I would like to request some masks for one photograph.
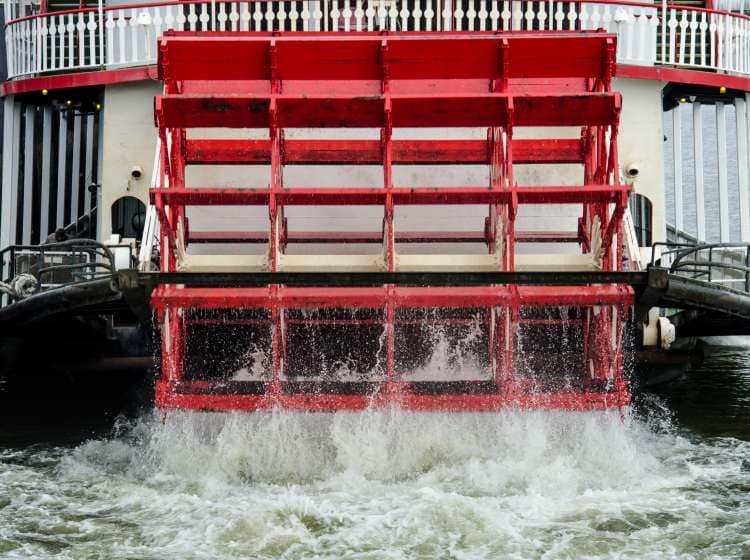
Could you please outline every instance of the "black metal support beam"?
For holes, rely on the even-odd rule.
[[[367,272],[337,272],[333,273],[303,272],[257,272],[249,273],[239,272],[217,273],[183,272],[140,272],[127,270],[117,272],[121,287],[135,282],[152,288],[160,284],[180,284],[193,287],[259,287],[276,284],[300,287],[362,287],[389,284],[404,286],[471,286],[516,284],[521,285],[547,285],[554,286],[600,284],[624,284],[632,286],[639,291],[647,286],[648,273],[644,272]]]

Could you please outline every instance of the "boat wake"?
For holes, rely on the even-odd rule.
[[[284,412],[229,414],[170,413],[163,422],[154,414],[133,423],[119,423],[114,437],[89,441],[75,448],[33,449],[5,453],[0,464],[0,487],[5,489],[0,511],[0,556],[11,558],[370,558],[651,558],[746,557],[750,549],[749,444],[727,438],[695,443],[673,432],[659,414],[648,420],[620,417],[618,413],[523,412],[448,414],[380,410],[364,413],[315,414]]]

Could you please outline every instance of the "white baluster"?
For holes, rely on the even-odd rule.
[[[212,27],[213,30],[224,31],[228,30],[227,22],[229,21],[228,15],[226,13],[225,3],[220,1],[218,15],[217,13],[214,19],[212,16],[212,22],[215,24]],[[212,1],[211,8],[212,6],[212,15],[215,7]]]
[[[709,27],[708,18],[706,12],[701,12],[700,15],[699,31],[700,41],[700,65],[706,66],[708,62],[707,43],[707,32]]]
[[[275,15],[273,11],[274,6],[276,3],[272,1],[268,1],[270,2],[266,2],[266,8],[265,19],[267,23],[267,30],[272,31],[274,28]]]
[[[261,9],[261,2],[255,2],[254,5],[253,21],[254,23],[254,31],[261,31],[262,27],[263,15]]]
[[[678,58],[679,64],[685,64],[685,45],[687,38],[687,27],[688,29],[687,10],[682,9],[681,12],[678,25],[679,29],[679,49]]]
[[[583,3],[579,12],[580,28],[583,30],[590,29],[590,18],[591,16],[589,12],[590,7]]]
[[[616,32],[614,21],[613,9],[610,5],[605,5],[602,12],[602,26],[609,32]]]
[[[196,24],[198,20],[198,16],[196,14],[196,5],[192,3],[188,5],[188,12],[186,22],[188,24],[189,30],[193,32],[196,31]]]
[[[490,30],[499,30],[498,23],[500,16],[500,12],[498,8],[498,0],[491,0],[491,8],[489,16],[490,18]]]
[[[571,1],[569,11],[567,17],[569,24],[569,30],[575,30],[577,25],[578,15],[577,8],[578,4]]]
[[[384,4],[384,0],[378,0],[378,29],[383,31],[386,27],[386,20],[387,12]]]
[[[539,30],[545,30],[547,25],[547,19],[546,3],[542,1],[539,4],[537,14],[537,19],[539,23]]]
[[[699,25],[698,18],[699,12],[694,10],[693,9],[689,24],[690,36],[690,45],[688,63],[692,65],[697,65],[696,52],[696,31]]]
[[[48,26],[49,20],[46,16],[40,20],[39,31],[41,48],[40,69],[42,71],[48,70],[49,66],[49,55],[48,44],[49,30]]]
[[[463,28],[463,20],[464,12],[462,8],[459,0],[456,0],[456,7],[454,10],[453,18],[454,24],[454,29],[460,32]]]
[[[669,51],[667,60],[670,64],[674,64],[676,60],[676,30],[678,23],[676,16],[676,9],[669,9],[669,13],[667,27],[669,36],[668,39],[668,45]]]
[[[32,24],[31,20],[25,20],[24,31],[24,41],[26,45],[26,49],[25,74],[33,73],[33,51],[31,38],[32,34],[31,27],[32,29]]]
[[[475,29],[475,20],[477,13],[474,4],[474,0],[469,0],[469,5],[468,9],[466,13],[468,30],[473,32]]]
[[[15,41],[17,46],[18,58],[18,68],[17,75],[22,75],[25,70],[26,48],[24,37],[24,22],[19,22],[14,25],[15,29]]]
[[[12,67],[9,71],[10,75],[15,76],[20,75],[20,56],[23,48],[18,40],[18,24],[14,24],[9,28],[10,32],[6,34],[6,38],[9,42],[8,47],[8,52],[12,53]]]
[[[310,31],[310,25],[311,13],[309,9],[309,3],[307,0],[303,0],[303,9],[301,14],[302,20],[303,31]]]
[[[563,10],[563,3],[558,1],[555,16],[555,30],[562,30],[564,26],[563,22],[565,16]]]
[[[533,9],[535,4],[531,1],[528,1],[526,5],[526,9],[523,20],[524,22],[524,29],[529,30],[533,30],[534,24],[535,14]]]
[[[503,9],[501,13],[502,25],[502,30],[506,31],[510,30],[511,26],[511,20],[512,14],[510,10],[510,0],[503,0]]]
[[[710,63],[710,67],[715,68],[717,64],[717,27],[718,29],[717,20],[717,15],[713,13],[708,14],[709,21],[708,30],[709,46],[708,50]]]
[[[176,30],[181,31],[185,31],[185,26],[188,22],[187,20],[188,16],[185,12],[186,8],[186,5],[180,2],[177,6],[177,12],[175,21],[176,23]]]
[[[314,28],[315,31],[322,31],[322,20],[323,14],[320,0],[314,0],[313,19],[315,23]]]
[[[647,49],[649,44],[649,40],[647,35],[648,27],[648,16],[645,9],[641,8],[636,20],[636,28],[635,37],[637,37],[637,51],[635,54],[637,61],[642,64],[648,62],[647,53]]]
[[[158,41],[162,35],[162,29],[164,22],[164,15],[162,15],[162,9],[166,14],[166,6],[160,8],[158,6],[154,8],[154,12],[155,11],[153,20],[154,28],[154,36],[152,44],[156,46]],[[155,48],[154,51],[153,56],[151,60],[155,61],[157,57],[158,49]]]
[[[24,54],[22,64],[22,73],[26,74],[30,72],[30,60],[31,56],[30,52],[29,33],[30,22],[28,20],[24,20],[21,25],[22,25],[22,31],[21,38],[23,46],[23,52]]]
[[[30,73],[38,73],[38,57],[37,52],[38,42],[36,38],[37,36],[37,18],[29,19],[29,41],[30,63]]]
[[[425,23],[425,31],[431,31],[438,28],[438,23],[436,19],[434,19],[436,16],[435,10],[433,8],[433,0],[427,0],[426,9],[424,13]]]
[[[733,37],[732,18],[731,16],[721,16],[724,24],[724,34],[723,49],[724,55],[723,64],[723,68],[730,71],[733,70],[733,54],[732,41]]]
[[[57,67],[57,29],[54,16],[49,18],[49,35],[50,39],[49,52],[50,53],[49,60],[49,70],[55,70]]]
[[[131,47],[130,52],[130,62],[137,63],[139,59],[139,49],[138,26],[138,15],[136,9],[130,9],[130,15],[129,22]]]
[[[212,15],[212,11],[213,3],[209,4],[204,3],[199,5],[198,12],[199,10],[198,20],[201,24],[197,27],[202,31],[212,31],[212,25],[215,21]]]
[[[399,14],[401,22],[401,30],[404,31],[417,30],[413,28],[411,30],[409,27],[409,17],[410,13],[407,6],[407,0],[401,0],[402,4]]]
[[[649,21],[649,36],[651,40],[650,45],[650,59],[654,64],[658,59],[658,32],[660,23],[659,18],[658,12],[653,14]]]
[[[66,35],[66,26],[64,20],[64,16],[57,16],[57,18],[52,18],[57,20],[55,27],[58,37],[58,44],[56,69],[62,69],[66,67],[65,59],[66,47],[66,43],[65,39]]]
[[[19,40],[18,41],[21,46],[20,70],[19,74],[26,74],[28,71],[28,50],[29,52],[27,37],[28,36],[27,27],[28,21],[24,21],[19,24],[18,35]]]
[[[33,73],[38,73],[40,68],[40,52],[39,29],[39,18],[34,18],[32,21],[32,36],[33,68]]]
[[[86,59],[85,55],[86,51],[86,33],[85,35],[86,27],[84,12],[77,12],[76,31],[78,43],[78,48],[76,66],[81,67],[86,66]]]
[[[298,2],[296,0],[292,0],[290,7],[289,17],[290,25],[290,29],[293,31],[299,31],[299,26],[298,28],[300,17],[297,6]]]
[[[74,20],[74,13],[68,14],[68,19],[66,29],[69,38],[68,43],[68,60],[65,68],[71,68],[75,67],[76,62],[75,53],[76,26]]]
[[[398,9],[397,11],[395,0],[392,0],[389,11],[389,22],[391,31],[397,31],[397,25]]]
[[[374,3],[373,1],[369,1],[367,7],[365,10],[366,26],[367,31],[374,31],[374,24],[376,15],[376,11],[374,7],[373,8]]]
[[[452,30],[452,11],[450,5],[448,1],[444,1],[444,7],[442,11],[442,17],[443,23],[442,30]]]
[[[340,16],[341,14],[338,4],[338,0],[331,0],[331,6],[328,15],[330,19],[331,24],[329,29],[333,31],[339,31]]]
[[[523,30],[523,21],[522,2],[519,0],[513,0],[511,3],[511,26],[512,30]]]
[[[91,65],[97,65],[98,63],[96,54],[98,45],[97,36],[97,26],[95,18],[95,13],[92,11],[88,13],[89,17],[86,26],[89,38],[89,54],[90,58],[89,63]]]
[[[599,5],[595,4],[592,7],[592,12],[590,18],[590,25],[589,29],[598,29],[601,25],[601,19],[602,15],[601,14]]]
[[[486,5],[486,0],[480,0],[480,8],[478,14],[479,21],[480,27],[480,31],[484,31],[487,30],[488,17],[488,13]]]
[[[6,54],[8,54],[7,65],[8,78],[12,78],[16,76],[15,61],[18,51],[18,50],[14,41],[14,35],[15,25],[11,25],[6,28],[5,39]]]
[[[361,0],[356,0],[353,10],[350,4],[350,0],[346,0],[346,9],[349,13],[348,19],[354,21],[354,31],[362,31],[362,15],[364,15],[364,12],[361,7]],[[349,26],[351,29],[351,22]]]
[[[717,15],[717,22],[716,31],[718,50],[716,67],[720,69],[725,69],[725,30],[724,19],[721,15]]]
[[[28,45],[26,39],[26,21],[23,21],[18,24],[18,43],[20,47],[19,50],[21,54],[19,61],[19,75],[27,73]]]
[[[166,5],[165,8],[163,22],[166,29],[176,29],[176,22],[173,10],[174,7],[171,5]]]

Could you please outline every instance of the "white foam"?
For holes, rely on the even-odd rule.
[[[749,444],[730,439],[697,445],[675,434],[614,413],[511,412],[466,414],[412,413],[385,410],[362,413],[313,414],[282,412],[235,414],[170,413],[163,424],[157,416],[145,418],[111,439],[90,441],[72,450],[58,450],[46,459],[36,455],[33,461],[0,470],[0,484],[12,497],[12,504],[0,508],[0,543],[26,538],[24,546],[9,549],[7,557],[206,558],[655,558],[738,557],[745,551],[750,499],[743,490],[750,482],[745,464],[750,458]]]

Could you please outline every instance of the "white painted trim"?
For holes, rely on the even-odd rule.
[[[15,195],[13,185],[13,177],[18,175],[17,160],[14,156],[13,146],[17,143],[18,123],[16,116],[19,104],[15,102],[15,97],[11,95],[6,97],[4,103],[3,150],[2,191],[0,197],[0,248],[4,248],[13,243],[14,233],[13,225],[15,221],[13,217],[15,213]],[[6,278],[4,270],[1,277]]]
[[[22,244],[29,245],[32,241],[31,236],[32,230],[33,202],[33,185],[34,141],[35,105],[28,105],[25,110],[24,137],[24,181],[23,185],[24,193],[22,213]]]
[[[699,101],[693,104],[693,132],[694,156],[695,195],[697,226],[697,236],[700,241],[706,241],[705,201],[704,170],[703,145],[703,124],[701,111],[703,107]]]
[[[64,219],[66,175],[67,167],[67,141],[68,121],[64,116],[62,112],[58,112],[59,125],[58,142],[58,165],[57,188],[57,205],[56,228],[60,228],[65,227]]]
[[[674,198],[675,220],[675,224],[678,230],[684,230],[683,207],[684,203],[683,190],[682,159],[682,146],[681,105],[679,105],[672,111],[673,155]]]
[[[93,150],[94,128],[94,115],[86,115],[86,149],[84,175],[84,212],[87,213],[92,209],[92,197],[88,186],[95,181],[92,176],[93,162]]]
[[[750,242],[750,156],[748,152],[748,135],[747,104],[745,99],[735,99],[736,119],[737,143],[738,179],[741,241],[746,242]]]
[[[82,117],[74,115],[72,112],[70,114],[74,120],[73,129],[73,137],[71,175],[71,189],[70,212],[70,219],[72,225],[80,217],[78,213],[80,182],[80,158],[81,136],[81,123]]]
[[[730,242],[729,206],[728,185],[727,150],[727,137],[726,114],[725,106],[723,102],[716,102],[717,144],[717,162],[719,181],[719,198],[720,242]]]
[[[51,179],[51,151],[52,107],[46,105],[43,110],[42,162],[41,190],[40,217],[40,243],[44,241],[50,232],[49,224]]]
[[[103,187],[102,183],[103,169],[103,156],[104,136],[103,113],[100,113],[97,130],[98,136],[97,150],[98,148],[97,159],[97,170],[96,183],[98,186],[96,193],[97,221],[97,237],[101,240],[105,240],[105,232],[103,232],[103,215],[105,211],[110,211],[103,208]]]

